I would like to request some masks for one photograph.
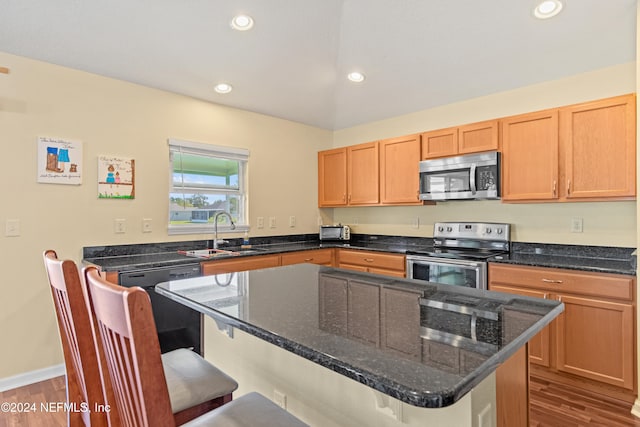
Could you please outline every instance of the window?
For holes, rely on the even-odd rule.
[[[212,232],[214,228],[213,222],[216,214],[223,211],[230,214],[236,226],[236,231],[248,230],[247,211],[246,176],[249,153],[248,150],[237,148],[216,146],[207,144],[169,139],[171,179],[169,199],[169,234],[191,234]],[[226,215],[219,215],[218,220],[218,232],[230,230],[230,223]]]

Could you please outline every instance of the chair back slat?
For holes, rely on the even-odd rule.
[[[85,267],[84,275],[88,292],[87,297],[102,346],[101,350],[104,354],[122,424],[126,426],[170,426],[175,424],[161,358],[160,349],[149,296],[144,290],[138,287],[127,288],[112,284],[103,279],[95,267]]]
[[[66,367],[68,403],[80,408],[87,404],[89,411],[70,411],[68,421],[70,425],[76,425],[82,423],[93,426],[107,426],[109,414],[105,411],[94,411],[97,405],[105,406],[105,398],[91,324],[78,269],[75,263],[70,260],[59,260],[55,251],[48,250],[43,253],[44,262],[53,298]]]

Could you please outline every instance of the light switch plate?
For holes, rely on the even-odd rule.
[[[114,233],[119,234],[125,233],[126,231],[126,220],[124,219],[115,219],[114,222]]]
[[[142,232],[144,233],[148,233],[152,232],[152,219],[148,218],[143,218],[142,223]]]
[[[256,225],[258,229],[260,229],[264,228],[264,217],[257,217],[257,223]]]

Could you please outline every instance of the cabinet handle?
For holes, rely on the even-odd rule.
[[[559,302],[562,302],[562,296],[558,296],[557,299]]]
[[[308,262],[313,260],[315,258],[308,258],[304,259],[304,262]]]
[[[368,263],[374,262],[374,259],[370,258],[364,258],[365,263],[366,262],[370,262]]]
[[[543,278],[540,280],[545,283],[561,284],[564,282],[561,280],[549,279]]]
[[[556,196],[557,186],[557,182],[555,179],[553,182],[553,196]]]
[[[343,195],[342,199],[344,203],[346,200],[346,194],[343,194]]]
[[[567,195],[571,194],[570,193],[570,186],[571,182],[572,181],[568,180],[567,185]]]
[[[351,194],[349,194],[348,199],[349,204],[350,203],[352,198]]]
[[[548,294],[546,293],[543,294],[543,299],[548,299]]]

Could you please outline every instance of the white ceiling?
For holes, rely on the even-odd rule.
[[[0,51],[19,55],[244,109],[329,129],[340,129],[467,99],[635,60],[636,22],[636,0],[565,0],[562,14],[543,22],[532,17],[533,0],[309,0],[0,0]],[[238,12],[250,14],[256,26],[248,33],[231,30],[229,20]],[[351,70],[360,70],[368,76],[364,83],[352,84],[344,78]],[[214,84],[224,81],[235,87],[232,93],[222,96],[213,91]]]

